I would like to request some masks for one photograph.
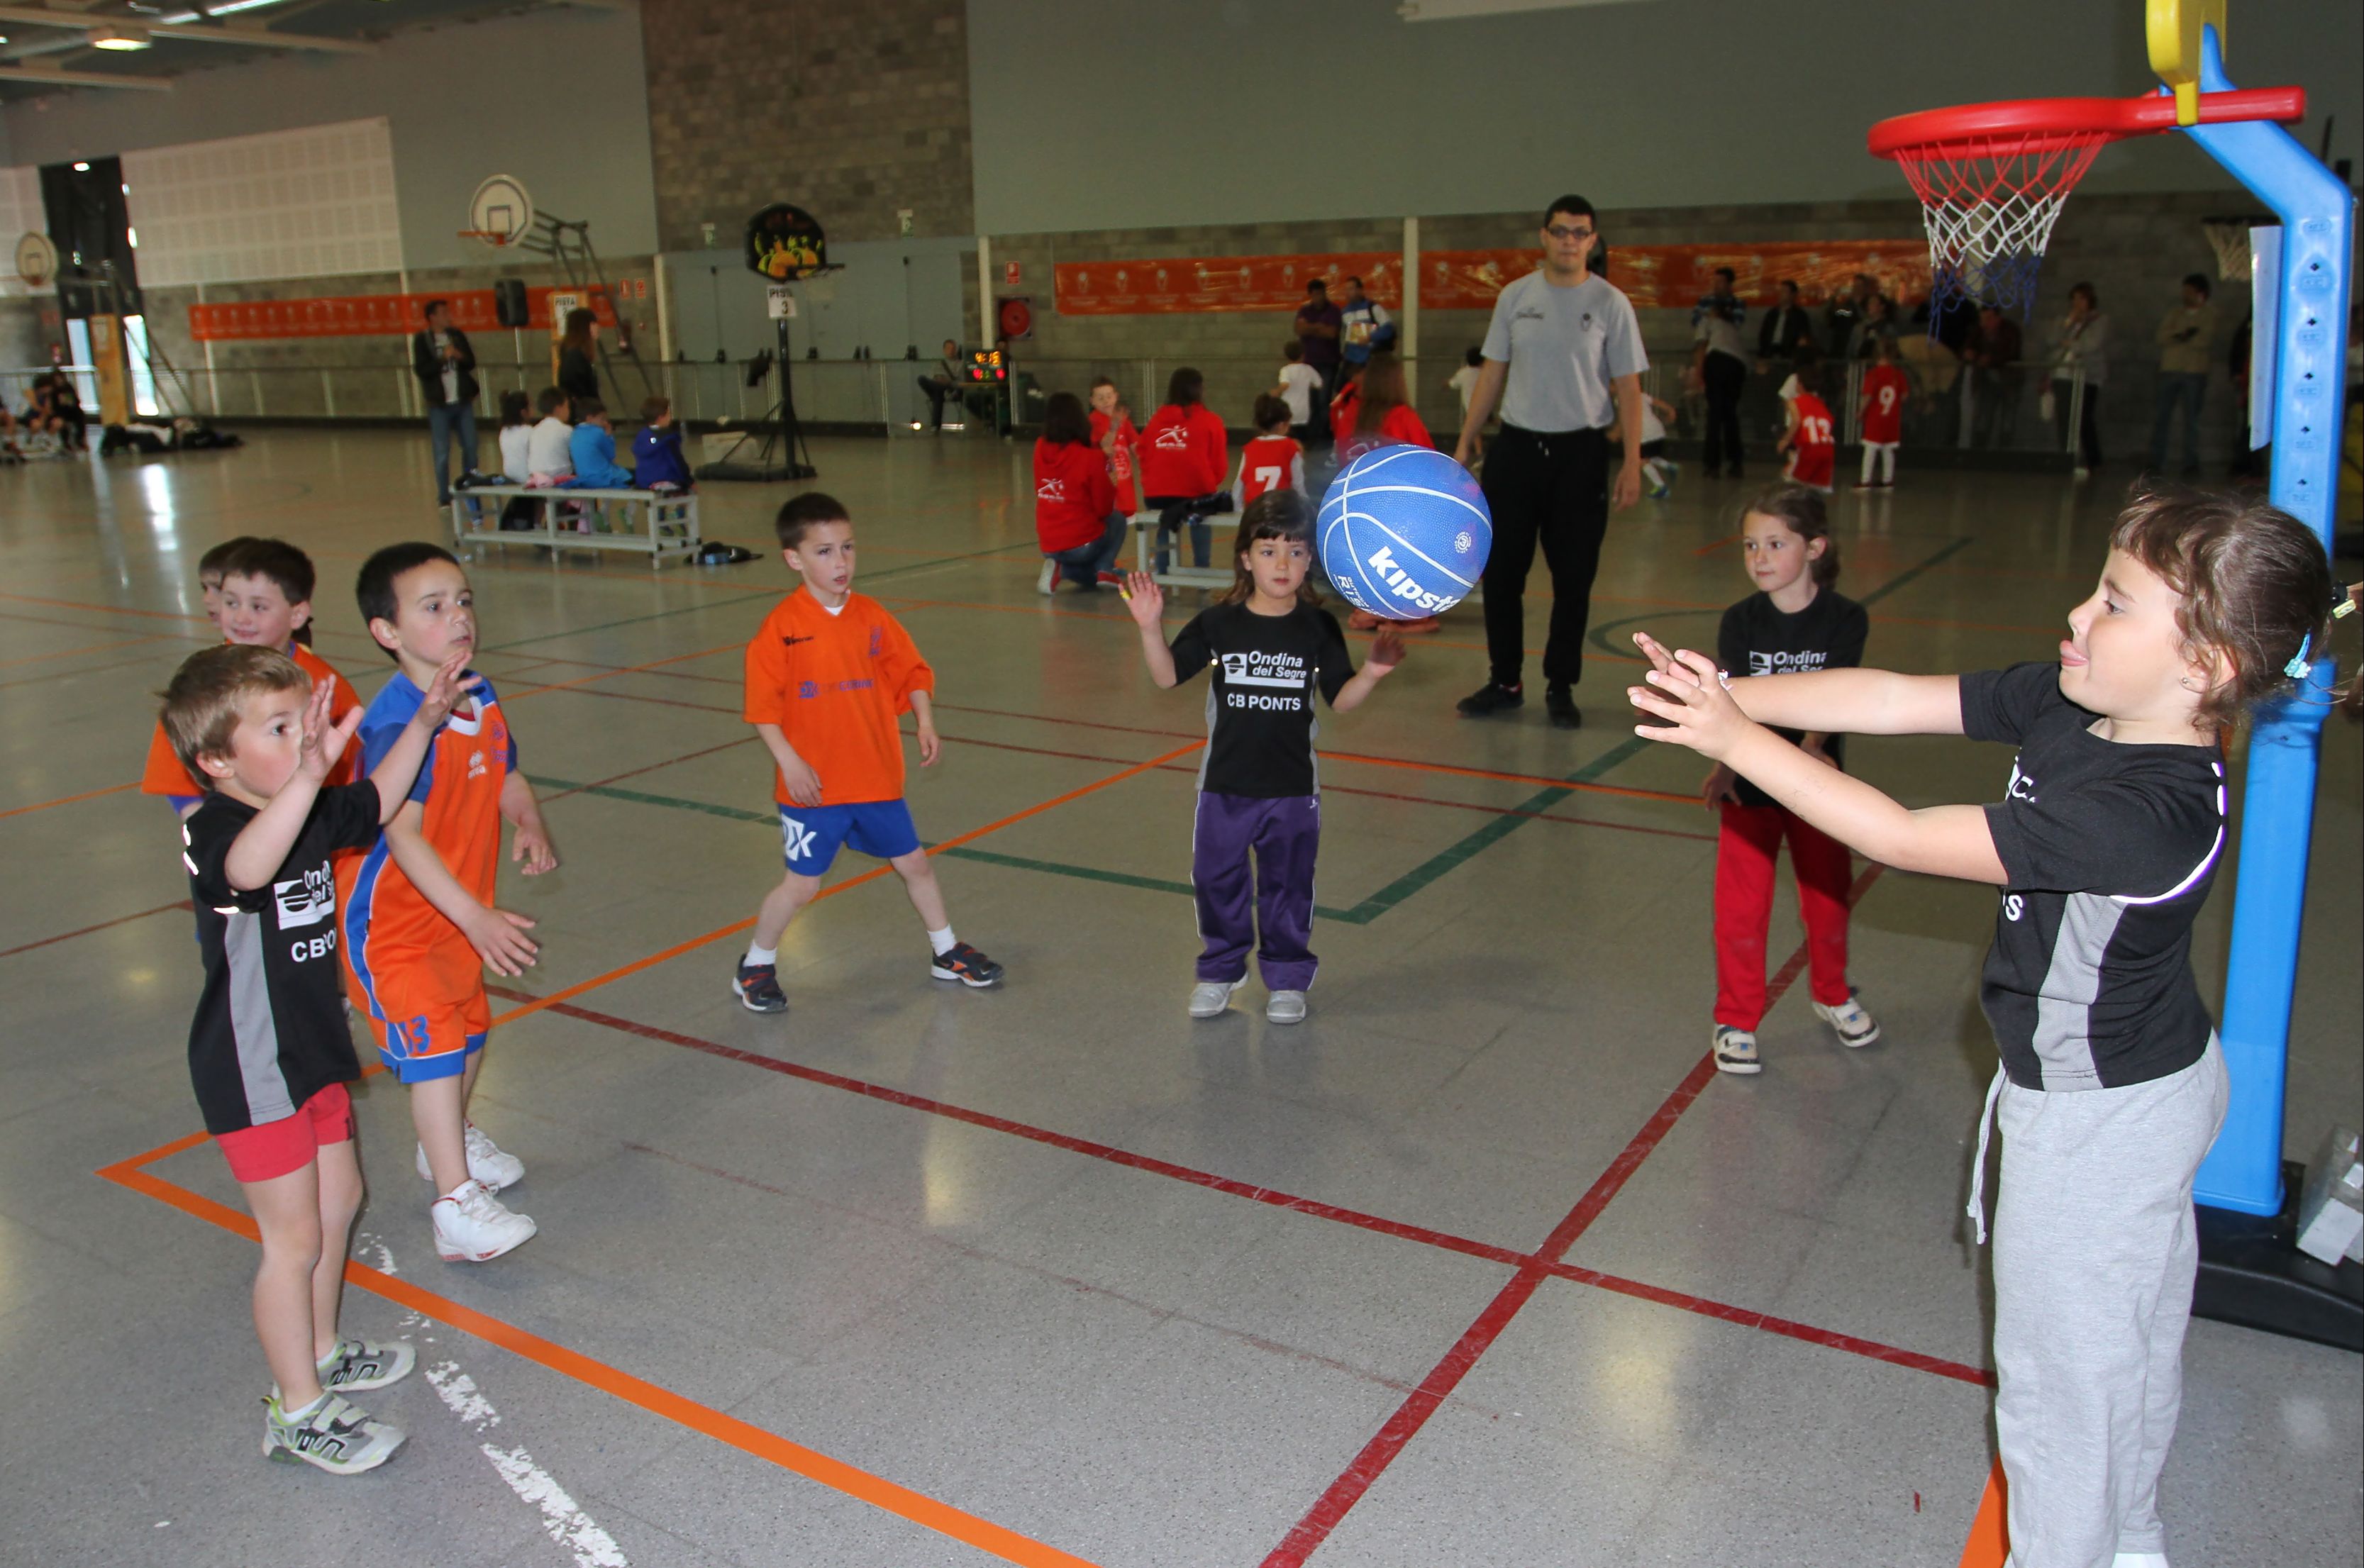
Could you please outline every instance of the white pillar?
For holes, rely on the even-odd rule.
[[[671,322],[670,277],[665,255],[660,251],[653,258],[654,286],[657,298],[660,363],[670,364],[675,361]]]
[[[1408,364],[1417,361],[1419,354],[1420,302],[1420,220],[1414,216],[1402,219],[1402,296],[1399,316],[1399,354]]]
[[[978,347],[990,347],[994,339],[996,324],[994,319],[991,245],[989,237],[979,235],[977,240],[978,323],[979,336],[976,341]]]

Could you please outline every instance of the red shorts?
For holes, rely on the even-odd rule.
[[[380,989],[381,1003],[397,1009],[386,1019],[369,1015],[369,1023],[385,1066],[406,1084],[463,1073],[469,1055],[483,1049],[490,1025],[489,999],[480,984],[470,995],[455,1000],[412,1001],[387,996],[393,986]],[[405,1006],[425,1009],[407,1013],[398,1011]]]
[[[351,1140],[354,1135],[354,1119],[347,1089],[343,1084],[331,1084],[321,1089],[288,1117],[214,1137],[236,1179],[242,1183],[261,1183],[288,1174],[314,1162],[320,1148]]]

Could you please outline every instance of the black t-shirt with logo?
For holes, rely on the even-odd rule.
[[[2019,746],[2005,799],[1984,808],[2007,879],[1981,983],[1981,1002],[2013,1084],[2060,1092],[2118,1087],[2161,1078],[2189,1067],[2203,1054],[2213,1029],[2191,972],[2191,934],[2225,841],[2225,799],[2222,761],[2213,747],[2197,745],[2115,743],[2091,732],[2096,717],[2060,694],[2057,663],[2031,663],[1960,677],[1964,733],[1974,740],[2011,741]]]
[[[1825,588],[1796,614],[1782,613],[1765,592],[1755,593],[1724,611],[1718,639],[1718,666],[1734,677],[1801,673],[1860,666],[1868,635],[1868,617],[1862,606]],[[1757,807],[1774,804],[1772,797],[1743,777],[1736,785],[1743,805]],[[1844,766],[1843,737],[1831,735],[1823,747],[1834,765]],[[1777,732],[1795,744],[1802,740],[1802,731],[1778,728]]]
[[[1340,625],[1328,610],[1300,604],[1285,616],[1258,615],[1243,604],[1219,604],[1203,610],[1176,635],[1171,645],[1178,684],[1206,667],[1212,672],[1207,710],[1210,737],[1202,760],[1199,787],[1217,793],[1266,799],[1316,794],[1314,692],[1332,702],[1355,672]]]
[[[192,1081],[208,1132],[219,1134],[285,1118],[326,1085],[355,1080],[361,1073],[344,1011],[331,851],[371,847],[380,835],[381,799],[373,782],[322,788],[287,858],[266,886],[243,892],[231,888],[225,873],[227,854],[257,809],[218,793],[210,793],[182,827],[206,977],[187,1047]]]

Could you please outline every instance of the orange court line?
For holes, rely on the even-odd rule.
[[[0,600],[113,614],[133,615],[150,618],[159,618],[213,625],[206,616],[156,611],[126,606],[94,604],[4,593],[0,593]]]
[[[151,635],[0,662],[0,669],[157,641],[172,639],[173,634],[151,634]]]
[[[491,1018],[491,1026],[500,1026],[639,973],[702,946],[752,928],[756,920],[751,917],[676,944],[658,952],[537,999]],[[972,841],[1086,795],[1154,769],[1199,749],[1205,742],[1194,740],[1191,743],[929,847],[925,852],[931,856]],[[892,871],[891,864],[884,864],[823,889],[815,898],[817,902],[877,879]]]
[[[69,804],[95,798],[136,788],[134,782],[82,793],[34,805],[0,811],[0,818],[37,812]]]
[[[1695,549],[1690,553],[1695,557],[1705,556],[1738,540],[1743,537],[1739,533],[1734,533]]]
[[[2009,1553],[2004,1479],[1999,1458],[1994,1462],[1959,1562],[1959,1568],[2004,1568]]]
[[[875,1507],[1024,1568],[1097,1568],[1093,1563],[677,1394],[525,1329],[349,1258],[344,1270],[348,1284],[428,1317],[622,1401]],[[258,1243],[260,1233],[251,1217],[148,1172],[145,1165],[203,1143],[209,1136],[200,1130],[95,1173],[97,1176]]]

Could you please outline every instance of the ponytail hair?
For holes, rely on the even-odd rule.
[[[1834,589],[1841,573],[1841,554],[1838,540],[1831,534],[1823,495],[1812,487],[1783,481],[1761,490],[1744,506],[1741,516],[1743,522],[1748,515],[1761,515],[1779,520],[1804,541],[1824,540],[1823,552],[1810,563],[1817,589]]]

